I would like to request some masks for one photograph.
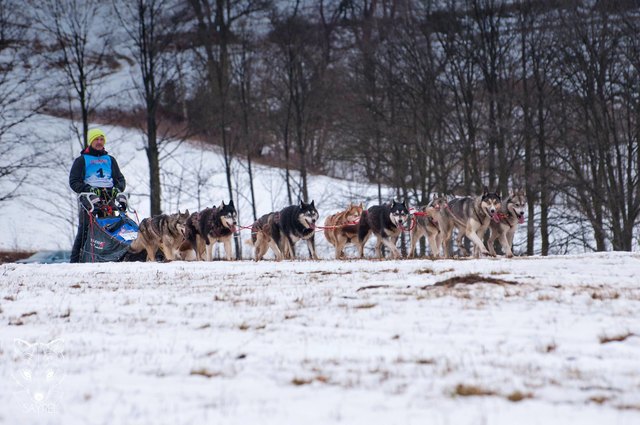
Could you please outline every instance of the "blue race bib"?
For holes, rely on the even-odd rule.
[[[83,156],[85,161],[85,172],[84,183],[85,183],[93,187],[102,188],[112,188],[113,184],[111,158],[109,155],[105,155],[98,157],[84,154]]]

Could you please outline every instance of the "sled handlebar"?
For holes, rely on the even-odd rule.
[[[101,202],[101,198],[93,192],[82,192],[78,194],[78,199],[81,205],[86,211],[90,213],[94,211],[96,205]],[[87,202],[83,202],[84,199]]]
[[[98,206],[110,205],[122,211],[125,209],[130,212],[135,212],[135,210],[130,207],[129,200],[129,194],[122,192],[117,193],[116,195],[109,199],[105,199],[94,192],[82,192],[77,195],[81,205],[88,213],[92,213]],[[118,203],[124,204],[122,207],[118,207]]]

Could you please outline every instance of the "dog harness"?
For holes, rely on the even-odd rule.
[[[112,165],[111,156],[107,155],[98,156],[98,157],[91,155],[83,154],[85,165],[85,170],[84,183],[97,188],[113,188]]]

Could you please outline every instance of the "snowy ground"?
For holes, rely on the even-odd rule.
[[[78,265],[0,265],[0,389],[0,423],[113,424],[535,424],[640,424],[640,254],[605,253],[563,257],[466,260],[239,262]],[[14,353],[14,338],[43,343],[63,339],[63,357],[52,364],[56,375],[49,384],[51,412],[38,412],[11,377],[24,370],[24,361]],[[473,273],[479,274],[481,283],[463,277]]]

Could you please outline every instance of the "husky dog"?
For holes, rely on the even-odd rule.
[[[483,242],[482,238],[486,232],[493,217],[501,209],[501,196],[497,193],[490,193],[486,185],[482,195],[475,197],[465,197],[455,198],[449,201],[449,207],[454,224],[458,231],[456,240],[459,248],[464,256],[468,255],[462,244],[462,240],[464,236],[470,239],[474,245],[474,256],[479,259],[480,253],[490,255]]]
[[[416,208],[416,212],[414,215],[416,223],[410,232],[410,249],[408,257],[413,259],[415,251],[415,247],[418,241],[424,236],[427,238],[431,252],[431,257],[438,257],[442,243],[442,238],[437,219],[436,218],[436,209],[429,205],[427,206],[420,206]]]
[[[364,258],[364,246],[372,233],[377,236],[377,240],[375,248],[377,257],[382,258],[381,245],[384,244],[390,249],[394,260],[402,256],[396,246],[397,240],[402,231],[408,224],[410,220],[409,210],[405,201],[402,203],[394,201],[391,203],[373,206],[362,213],[358,228],[358,247],[360,258]]]
[[[278,226],[273,226],[271,236],[282,252],[285,258],[294,259],[296,255],[294,247],[296,242],[300,240],[306,240],[310,255],[312,259],[316,260],[318,259],[315,247],[315,241],[314,237],[315,233],[316,222],[319,216],[313,201],[307,204],[302,200],[299,205],[293,205],[286,207],[279,212]]]
[[[271,236],[275,228],[279,226],[279,213],[271,212],[264,215],[254,222],[251,228],[251,239],[246,240],[245,243],[251,246],[255,247],[255,261],[261,261],[270,246],[277,260],[278,261],[282,260],[283,256],[278,246]]]
[[[200,212],[194,212],[187,219],[185,227],[185,239],[183,243],[180,247],[180,254],[182,259],[189,260],[193,260],[194,252],[196,261],[202,260],[204,251],[204,242],[199,235],[200,223]]]
[[[438,245],[438,257],[440,246],[441,246],[445,258],[449,258],[449,246],[452,236],[454,225],[447,198],[444,194],[439,194],[434,196],[429,205],[434,211],[433,221],[436,221],[439,231],[439,238],[440,242]]]
[[[169,215],[164,214],[146,218],[140,223],[137,237],[132,243],[130,247],[130,252],[137,253],[146,250],[147,256],[147,261],[155,261],[156,252],[160,248],[166,260],[171,261],[175,259],[179,249],[184,240],[186,222],[190,215],[188,210],[184,213],[180,213]]]
[[[344,254],[343,250],[348,243],[357,243],[358,227],[358,221],[364,209],[363,204],[358,205],[354,205],[350,203],[346,210],[340,212],[332,215],[326,218],[324,224],[325,228],[324,233],[326,240],[335,247],[335,251],[336,259],[344,258]]]
[[[236,229],[237,219],[237,213],[232,199],[228,204],[222,203],[220,207],[216,207],[206,208],[195,216],[190,217],[190,219],[187,223],[187,229],[186,233],[187,239],[196,253],[196,257],[199,261],[203,259],[203,253],[206,260],[212,261],[213,257],[213,247],[216,242],[222,242],[224,246],[226,260],[232,260],[232,252],[231,239]]]
[[[494,216],[494,220],[490,223],[490,236],[488,242],[488,249],[492,255],[496,255],[494,247],[494,241],[498,239],[503,250],[508,258],[513,257],[512,247],[514,235],[519,225],[524,223],[525,219],[526,197],[524,191],[519,190],[512,193],[509,197],[502,205],[502,209]]]

